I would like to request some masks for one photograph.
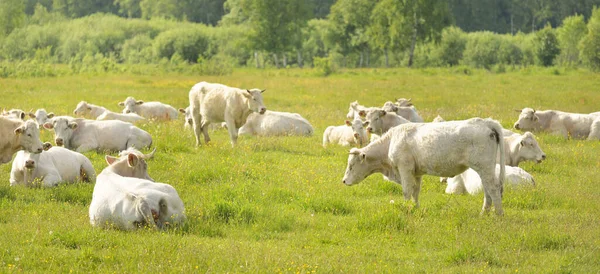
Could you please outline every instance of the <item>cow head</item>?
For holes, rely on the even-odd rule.
[[[130,177],[154,181],[149,175],[146,160],[153,157],[156,150],[155,148],[152,153],[146,155],[135,149],[131,147],[126,150],[119,153],[119,157],[115,157],[108,155],[105,156],[105,159],[112,171],[117,174],[124,177]]]
[[[383,129],[383,117],[388,113],[384,110],[373,110],[368,112],[367,111],[366,120],[368,122],[369,122],[367,129],[368,132],[380,135],[384,134]]]
[[[122,113],[126,114],[131,113],[137,113],[137,106],[141,105],[145,102],[141,100],[136,100],[132,97],[127,97],[125,101],[119,103],[119,106],[124,106]]]
[[[411,98],[405,99],[407,98],[397,98],[396,101],[397,102],[396,104],[401,107],[409,107],[413,106],[413,103],[411,102]]]
[[[535,161],[539,163],[546,159],[546,155],[541,149],[533,134],[530,132],[526,132],[520,137],[520,141],[519,145],[520,147],[518,152],[519,158],[528,161]]]
[[[4,111],[3,111],[2,115],[8,117],[6,118],[22,120],[24,121],[26,117],[26,115],[24,111],[19,109],[10,109],[12,110]]]
[[[516,123],[515,121],[514,127],[515,129],[522,130],[527,130],[536,131],[540,129],[541,129],[541,124],[535,110],[531,108],[525,108],[521,110],[515,110],[519,112],[520,112],[519,118],[518,119]]]
[[[443,122],[446,120],[444,119],[439,115],[437,115],[433,120],[432,122]]]
[[[368,126],[369,122],[363,122],[358,119],[356,119],[352,121],[352,122],[348,120],[345,121],[346,125],[352,127],[353,135],[355,142],[359,145],[357,146],[361,147],[365,146],[368,142],[368,138],[367,133],[365,129]]]
[[[48,112],[44,109],[37,109],[35,113],[36,114],[29,112],[29,117],[36,120],[39,125],[39,129],[43,129],[43,125],[50,119],[54,117],[55,116],[53,112],[47,113]]]
[[[350,186],[359,183],[374,172],[370,166],[368,162],[367,155],[362,149],[352,148],[349,153],[348,162],[346,170],[342,182],[346,185]]]
[[[398,107],[397,105],[390,101],[388,101],[383,105],[382,109],[388,112],[397,112],[399,108]]]
[[[350,103],[348,112],[346,116],[347,116],[347,119],[351,119],[351,120],[355,119],[355,115],[359,113],[357,113],[359,106],[358,101],[355,101]]]
[[[260,114],[264,114],[265,113],[267,109],[264,104],[262,94],[265,90],[253,89],[251,90],[246,90],[243,94],[247,101],[248,108],[252,111]]]
[[[179,112],[183,113],[185,118],[184,123],[184,128],[191,127],[193,127],[193,122],[192,118],[191,107],[189,106],[184,109],[180,107]]]
[[[40,139],[40,133],[38,124],[32,120],[28,120],[24,122],[23,121],[22,125],[15,129],[14,132],[17,136],[19,143],[20,147],[24,150],[33,153],[41,153],[43,149],[43,145]]]
[[[50,122],[46,122],[43,127],[49,130],[53,129],[55,133],[55,142],[57,146],[63,146],[66,148],[70,148],[70,140],[72,136],[74,131],[78,130],[78,124],[71,119],[65,117],[61,117],[54,119]]]

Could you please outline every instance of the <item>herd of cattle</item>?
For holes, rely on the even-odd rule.
[[[146,161],[155,153],[143,154],[138,149],[152,147],[152,135],[133,124],[142,120],[176,120],[179,112],[185,114],[184,126],[193,130],[197,145],[201,144],[200,134],[209,143],[209,126],[213,124],[227,129],[232,145],[236,145],[238,134],[249,134],[263,136],[287,135],[310,136],[315,132],[310,123],[299,114],[266,110],[262,95],[265,90],[254,89],[246,90],[201,81],[189,91],[189,106],[178,110],[162,102],[146,102],[129,97],[118,105],[125,107],[121,113],[112,112],[106,108],[81,101],[72,114],[83,118],[56,115],[43,109],[27,113],[18,109],[4,111],[0,117],[0,164],[9,163],[15,153],[10,176],[10,186],[18,185],[51,187],[64,182],[86,181],[95,183],[89,214],[91,224],[96,227],[111,227],[128,230],[143,226],[160,228],[185,221],[184,205],[173,186],[156,182],[149,176]],[[532,133],[544,131],[570,138],[600,139],[600,112],[586,114],[570,113],[552,110],[538,111],[528,108],[522,109],[514,128],[525,131],[522,135],[505,129],[495,120],[476,118],[458,121],[445,121],[439,116],[429,123],[425,123],[410,99],[397,99],[396,102],[387,102],[381,107],[367,107],[359,105],[357,101],[350,103],[345,125],[327,127],[324,131],[322,145],[335,144],[355,147],[350,150],[343,183],[347,185],[357,184],[373,173],[382,173],[385,179],[401,184],[405,200],[412,199],[418,207],[422,175],[438,176],[447,183],[446,193],[455,194],[484,192],[483,213],[494,207],[496,214],[503,215],[502,196],[504,184],[535,184],[532,176],[517,166],[524,161],[542,162],[546,157]],[[97,176],[89,159],[82,153],[90,150],[105,151],[119,151],[119,157],[104,156],[108,166]],[[40,129],[54,130],[56,146],[40,141]]]

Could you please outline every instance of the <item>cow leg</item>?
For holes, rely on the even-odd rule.
[[[92,150],[94,150],[98,148],[98,144],[94,142],[95,143],[90,143],[82,145],[77,148],[76,147],[76,151],[81,153],[86,152]]]
[[[414,186],[413,187],[413,191],[412,196],[416,205],[415,207],[418,208],[420,205],[419,201],[419,197],[422,181],[422,177],[420,176],[416,176],[416,181]]]
[[[235,146],[237,144],[238,134],[238,129],[236,126],[235,120],[233,118],[227,117],[227,115],[226,114],[225,120],[230,137],[231,142],[232,146]]]
[[[208,134],[208,128],[210,124],[210,122],[203,119],[202,122],[201,126],[201,130],[203,134],[206,145],[211,140]]]
[[[57,185],[62,179],[59,175],[53,174],[47,174],[44,178],[42,182],[42,186],[45,187],[53,187]]]
[[[410,199],[413,195],[416,183],[417,183],[417,178],[413,175],[412,171],[403,169],[402,168],[398,168],[399,174],[400,174],[401,182],[403,190],[403,195],[405,200],[410,200]]]
[[[501,187],[496,180],[496,177],[494,168],[491,168],[476,170],[479,175],[480,176],[484,192],[484,201],[481,214],[484,214],[490,211],[492,203],[494,205],[495,211],[497,215],[503,215],[501,191]]]
[[[590,133],[588,136],[587,140],[600,140],[600,119],[596,119],[596,120],[592,122],[590,129]]]

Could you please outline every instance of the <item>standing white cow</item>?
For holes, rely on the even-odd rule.
[[[32,120],[23,121],[15,119],[11,119],[0,116],[0,165],[11,161],[13,154],[22,149],[34,153],[41,153],[43,149],[43,145],[40,139],[40,133],[38,124]]]
[[[357,145],[359,147],[363,147],[369,143],[369,138],[367,133],[364,127],[368,126],[369,122],[363,122],[359,119],[356,119],[351,122],[348,120],[345,121],[346,124],[341,126],[330,126],[325,129],[323,136],[323,142],[322,144],[324,148],[330,143],[336,143],[343,146]]]
[[[483,188],[482,182],[477,172],[470,168],[459,175],[448,179],[448,184],[445,192],[448,194],[460,194],[467,193],[474,195],[481,192]],[[535,182],[532,176],[524,170],[518,167],[506,166],[505,171],[504,184],[507,186],[519,186],[526,185],[535,186]],[[500,170],[500,165],[496,165],[496,174],[498,177]]]
[[[563,136],[566,139],[570,137],[576,139],[599,139],[600,137],[596,132],[592,132],[594,128],[597,128],[600,123],[599,117],[597,115],[589,114],[571,113],[553,110],[537,111],[531,108],[526,108],[516,111],[520,112],[519,119],[514,123],[514,128],[520,130],[524,130],[536,132],[547,132]]]
[[[35,119],[39,125],[40,129],[43,129],[43,124],[44,124],[54,117],[56,115],[52,112],[48,113],[45,109],[41,108],[43,109],[37,109],[35,113],[33,113],[29,112],[29,117]]]
[[[367,131],[374,134],[381,135],[385,133],[392,128],[401,124],[410,123],[408,120],[400,116],[393,112],[388,112],[384,110],[377,109],[367,111],[365,120],[369,122],[369,126],[367,127]]]
[[[133,123],[143,120],[145,120],[145,118],[135,113],[119,113],[113,112],[109,110],[106,110],[106,111],[97,117],[96,120],[118,120],[126,122]]]
[[[420,123],[420,122],[424,122],[423,118],[418,114],[415,108],[411,106],[409,107],[397,105],[390,101],[387,101],[382,108],[382,109],[388,112],[393,112],[411,122]]]
[[[129,123],[116,120],[100,121],[77,118],[77,119],[66,117],[57,117],[43,125],[47,129],[53,129],[55,133],[55,139],[56,145],[80,152],[85,152],[91,150],[102,150],[119,151],[124,150],[130,147],[140,148],[149,147],[152,143],[152,138],[149,133]]]
[[[313,134],[314,130],[311,124],[299,114],[295,113],[272,111],[266,111],[264,114],[252,113],[248,116],[246,123],[239,129],[238,134],[242,135],[245,134],[261,136],[310,136]]]
[[[424,174],[445,177],[452,177],[463,172],[469,168],[474,169],[482,179],[485,194],[482,213],[489,211],[493,202],[497,214],[502,216],[502,191],[505,172],[504,165],[502,165],[497,180],[495,175],[496,155],[501,154],[499,163],[504,163],[504,143],[502,139],[502,126],[496,121],[489,119],[473,118],[468,120],[433,123],[407,123],[393,128],[376,141],[361,149],[355,148],[351,149],[345,174],[343,180],[343,184],[350,185],[358,183],[371,174],[376,172],[383,173],[386,178],[402,185],[404,197],[408,201],[412,196],[418,208],[419,204],[418,198],[421,187],[421,179]]]
[[[230,137],[232,146],[234,146],[237,142],[239,128],[246,123],[248,117],[253,111],[263,115],[267,110],[263,102],[262,94],[265,90],[254,89],[250,90],[246,90],[230,87],[220,84],[201,82],[194,85],[189,93],[189,100],[191,108],[194,132],[196,140],[196,145],[200,146],[200,133],[204,134],[204,139],[207,144],[210,140],[208,133],[208,125],[212,123],[226,122]]]
[[[136,100],[132,97],[127,97],[125,101],[119,103],[119,106],[124,106],[123,113],[135,113],[143,117],[148,119],[165,120],[176,120],[178,117],[178,111],[173,107],[167,104],[159,102],[145,102],[141,100]]]
[[[96,178],[96,174],[91,162],[87,157],[80,153],[76,152],[60,147],[52,147],[47,143],[50,148],[41,153],[32,153],[22,150],[18,152],[13,162],[10,177],[10,186],[21,185],[32,186],[39,181],[43,187],[52,187],[64,182],[73,182],[80,181],[95,182]]]
[[[93,119],[95,119],[104,113],[107,109],[103,107],[88,103],[85,101],[80,101],[73,112],[74,115],[81,117],[85,117]]]
[[[155,183],[149,176],[147,172],[147,165],[145,159],[152,157],[151,155],[145,155],[134,149],[129,149],[120,153],[120,158],[106,156],[107,167],[99,174],[94,188],[92,200],[89,210],[90,223],[93,227],[106,228],[114,228],[126,230],[132,230],[144,226],[161,229],[171,225],[177,225],[182,223],[186,220],[184,205],[177,192],[171,185],[160,183]]]

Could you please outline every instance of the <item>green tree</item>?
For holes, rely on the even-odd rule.
[[[583,63],[595,71],[600,71],[600,8],[594,8],[590,19],[587,25],[587,34],[584,36],[579,45],[580,53],[580,57]]]
[[[554,31],[548,23],[545,28],[541,30],[536,33],[535,44],[535,51],[536,57],[539,63],[544,66],[551,66],[558,55],[560,51],[558,40]]]
[[[119,14],[125,16],[129,18],[140,18],[142,15],[141,7],[140,6],[140,1],[142,0],[114,0],[114,4],[118,7]]]
[[[25,7],[24,3],[20,0],[0,0],[0,38],[1,38],[11,33],[14,29],[19,27],[24,21],[25,17],[25,13],[24,11]]]
[[[563,20],[563,25],[557,29],[557,34],[560,46],[561,52],[559,58],[559,62],[563,65],[569,66],[576,65],[579,61],[579,52],[578,45],[579,43],[586,33],[587,29],[582,14],[577,16],[572,16],[568,17]]]
[[[369,35],[367,30],[370,23],[370,15],[376,1],[366,0],[338,0],[331,8],[331,12],[328,18],[330,22],[331,29],[327,38],[329,43],[335,45],[336,50],[344,56],[342,65],[346,67],[346,58],[350,53],[359,52],[361,56],[359,66],[363,63],[365,52],[368,48]]]
[[[373,9],[367,33],[369,36],[370,45],[375,49],[383,51],[385,60],[385,66],[389,67],[389,51],[395,52],[405,48],[409,45],[408,39],[403,35],[410,32],[410,23],[406,22],[406,18],[402,16],[403,12],[401,2],[394,0],[383,0],[378,2],[376,6]]]
[[[404,18],[412,18],[411,42],[410,44],[408,66],[411,67],[413,62],[413,56],[417,41],[426,41],[430,40],[435,41],[439,41],[443,28],[451,24],[451,19],[447,1],[427,0],[404,0]]]

